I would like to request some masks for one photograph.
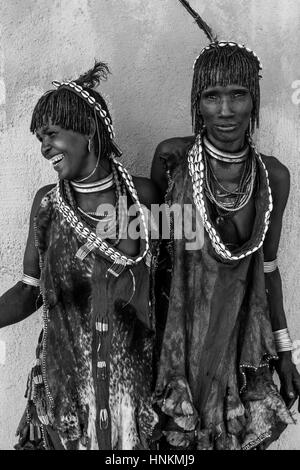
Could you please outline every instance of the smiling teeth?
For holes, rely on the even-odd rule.
[[[57,155],[52,158],[51,158],[49,162],[53,165],[54,165],[60,161],[64,158],[64,155],[62,154],[58,154],[60,155]]]

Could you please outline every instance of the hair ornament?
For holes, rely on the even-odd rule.
[[[233,83],[246,87],[250,92],[253,103],[249,128],[249,132],[253,134],[255,127],[259,127],[259,117],[260,95],[259,79],[261,78],[262,65],[260,60],[254,52],[243,44],[232,41],[219,40],[212,30],[200,16],[192,8],[187,0],[179,0],[184,7],[193,18],[199,27],[206,35],[209,39],[210,43],[202,49],[195,61],[193,67],[194,71],[191,95],[191,108],[193,129],[197,135],[203,126],[203,120],[200,109],[200,98],[202,91],[210,86],[214,86],[218,83],[222,86],[226,86]]]
[[[200,16],[190,5],[188,1],[184,0],[179,0],[189,13],[195,20],[195,21],[201,30],[205,33],[211,43],[217,41],[217,37],[209,26]]]
[[[262,64],[258,56],[249,48],[242,44],[237,43],[232,41],[219,41],[213,31],[194,9],[192,8],[187,0],[179,0],[180,2],[194,19],[199,27],[206,35],[210,41],[210,43],[208,46],[204,47],[195,61],[194,65],[200,56],[204,51],[209,50],[214,47],[220,47],[222,48],[226,46],[237,47],[244,49],[251,54],[256,58],[259,64],[259,69],[262,70]]]
[[[51,82],[57,89],[62,87],[69,88],[73,92],[80,95],[80,97],[84,99],[99,115],[101,119],[105,124],[106,126],[111,140],[113,140],[115,136],[112,123],[108,116],[106,112],[101,106],[95,99],[95,98],[91,96],[87,90],[83,89],[83,87],[75,82],[71,81],[66,81],[60,82],[55,80]]]
[[[233,42],[234,41],[217,41],[211,43],[207,46],[203,48],[197,58],[195,59],[194,64],[194,68],[197,61],[202,54],[206,51],[216,47],[226,47],[224,46],[237,47],[246,50],[247,52],[251,54],[257,59],[259,66],[259,70],[262,70],[262,62],[254,51],[242,44]]]

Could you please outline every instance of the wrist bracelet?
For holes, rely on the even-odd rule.
[[[273,331],[274,338],[276,351],[278,352],[291,351],[293,350],[293,344],[289,334],[289,332],[287,328],[283,329],[279,330]]]
[[[40,280],[31,276],[27,275],[28,274],[23,273],[22,280],[23,283],[34,287],[39,287],[40,284]]]

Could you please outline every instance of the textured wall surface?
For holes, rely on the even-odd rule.
[[[0,3],[0,140],[1,158],[0,181],[0,295],[21,277],[23,251],[28,229],[28,218],[34,193],[41,185],[55,181],[55,175],[40,155],[38,142],[28,131],[31,113],[35,102],[50,85],[52,79],[73,78],[90,67],[95,57],[108,62],[112,72],[110,80],[102,85],[103,94],[107,97],[114,120],[118,142],[123,150],[125,163],[133,173],[147,176],[155,147],[162,139],[191,133],[189,103],[193,60],[206,41],[191,19],[176,0],[7,0]],[[263,63],[261,130],[257,137],[262,151],[276,156],[290,168],[292,180],[292,190],[285,216],[279,257],[283,282],[287,318],[294,338],[300,338],[300,292],[298,268],[300,257],[300,162],[299,158],[300,142],[299,105],[297,99],[292,100],[292,84],[300,78],[300,31],[299,27],[300,5],[299,0],[190,0],[192,4],[219,33],[219,38],[229,39],[245,43],[256,51]],[[15,442],[14,434],[25,405],[24,392],[27,373],[34,358],[35,345],[41,327],[40,314],[36,313],[23,322],[0,331],[0,352],[6,345],[6,357],[0,356],[0,449],[10,449]],[[273,448],[286,449],[300,449],[300,424],[288,428]]]

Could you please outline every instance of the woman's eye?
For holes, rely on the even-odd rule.
[[[241,91],[237,92],[236,92],[232,95],[236,98],[243,97],[245,96],[245,92]]]

